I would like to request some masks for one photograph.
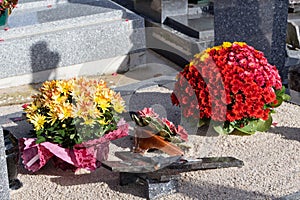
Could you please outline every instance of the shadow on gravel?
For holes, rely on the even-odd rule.
[[[105,191],[107,191],[106,187],[110,189],[119,193],[131,194],[131,195],[144,198],[145,196],[146,187],[142,185],[132,184],[125,186],[119,186],[119,173],[110,171],[102,167],[99,168],[94,171],[81,174],[75,174],[72,170],[68,170],[64,171],[60,169],[54,167],[52,162],[48,162],[45,166],[38,171],[34,173],[27,170],[22,166],[19,166],[19,174],[29,175],[42,176],[45,181],[50,181],[58,185],[62,186],[62,189],[66,188],[66,189],[70,187],[75,185],[79,185],[98,184],[97,188],[105,188]],[[91,189],[96,188],[91,185]]]
[[[276,126],[278,127],[272,127],[267,131],[272,133],[281,135],[285,138],[289,140],[293,140],[298,141],[300,142],[300,128],[286,127],[280,126]]]
[[[179,193],[184,194],[184,196],[189,197],[192,199],[204,200],[208,199],[219,200],[230,200],[237,199],[235,200],[241,199],[239,200],[245,199],[249,200],[268,199],[275,199],[275,197],[266,195],[258,192],[242,190],[240,189],[227,186],[219,185],[206,182],[198,182],[193,184],[192,182],[182,181],[181,183],[181,187],[179,187]],[[184,190],[187,189],[189,190]]]
[[[119,193],[124,193],[139,197],[144,197],[145,191],[145,187],[141,185],[133,184],[125,186],[120,186],[119,183],[119,174],[115,172],[112,172],[104,168],[100,168],[88,174],[75,175],[72,171],[63,172],[62,170],[57,170],[59,171],[61,176],[59,177],[50,178],[50,181],[55,183],[61,186],[70,187],[68,186],[78,185],[91,184],[96,183],[100,184],[102,188],[105,188],[105,183],[111,190],[116,191]]]

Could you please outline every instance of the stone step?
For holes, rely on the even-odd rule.
[[[206,13],[205,13],[200,14],[195,16],[193,15],[183,15],[173,16],[167,17],[167,18],[164,24],[168,25],[176,30],[181,32],[191,37],[192,37],[205,40],[205,39],[214,37],[214,16]]]
[[[75,28],[85,26],[92,25],[104,22],[111,22],[116,20],[120,20],[126,17],[126,13],[122,10],[117,10],[103,7],[99,6],[92,6],[88,5],[78,4],[62,3],[64,4],[58,4],[50,8],[44,7],[39,6],[29,10],[27,9],[18,9],[14,10],[13,14],[8,18],[8,25],[11,31],[2,31],[1,34],[2,39],[6,39],[18,38],[30,35],[35,35],[47,32],[48,33],[58,31],[64,29]],[[72,12],[77,9],[80,9],[81,12]],[[18,35],[14,33],[18,31]]]
[[[49,1],[39,1],[23,0],[10,16],[8,21],[9,31],[0,30],[0,38],[1,58],[0,69],[2,72],[0,75],[0,87],[10,86],[14,79],[8,79],[13,76],[22,79],[23,75],[32,75],[32,82],[44,81],[38,75],[34,76],[35,73],[39,73],[48,70],[49,73],[54,70],[71,66],[88,63],[91,67],[98,61],[105,60],[111,63],[109,59],[127,55],[145,49],[144,20],[139,16],[109,0],[86,0],[76,1],[74,0],[54,2],[51,7],[47,7]],[[97,69],[92,69],[90,73],[110,73],[118,70],[118,66],[93,66]],[[75,72],[66,68],[68,75]]]
[[[214,29],[213,15],[210,14],[207,5],[194,5],[193,7],[189,6],[187,0],[150,0],[146,1],[140,0],[128,0],[123,2],[120,0],[113,0],[122,5],[126,2],[131,2],[131,6],[128,7],[145,18],[146,24],[146,38],[147,48],[150,48],[179,65],[183,67],[193,58],[194,54],[198,53],[207,48],[213,46],[214,40]]]

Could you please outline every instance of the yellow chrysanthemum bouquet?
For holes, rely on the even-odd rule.
[[[64,147],[71,147],[84,141],[100,137],[109,132],[117,129],[117,124],[120,119],[117,115],[125,110],[125,103],[119,93],[117,93],[110,89],[103,80],[98,81],[79,78],[80,79],[60,80],[46,81],[40,89],[41,93],[37,95],[33,96],[33,102],[28,105],[24,110],[29,121],[34,127],[35,132],[37,136],[37,143],[48,141],[60,144]]]
[[[95,145],[101,146],[111,140],[126,136],[128,133],[128,124],[118,115],[125,110],[125,103],[120,94],[110,89],[103,80],[99,80],[83,78],[74,78],[67,80],[56,80],[44,82],[40,89],[40,93],[34,96],[31,103],[23,106],[28,121],[33,127],[36,138],[31,140],[25,139],[21,142],[21,147],[23,144],[23,160],[26,168],[33,171],[37,170],[45,163],[41,163],[45,157],[48,158],[48,153],[51,152],[50,157],[54,155],[73,165],[77,168],[83,168],[94,169],[99,165],[96,165],[97,157],[102,156],[101,160],[105,159],[103,157],[107,156],[108,150],[104,152],[102,147],[101,152],[97,151]],[[25,151],[32,148],[38,148],[40,155],[36,158],[32,158],[32,156]],[[61,155],[59,148],[64,148],[70,150],[66,155]],[[68,159],[74,155],[76,158]],[[34,161],[40,160],[39,163]],[[77,160],[74,164],[73,160]],[[45,149],[49,151],[42,151]]]

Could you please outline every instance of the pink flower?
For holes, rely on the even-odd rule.
[[[178,127],[179,128],[175,129],[176,134],[178,134],[182,140],[187,141],[188,141],[188,135],[186,131],[182,126],[178,125]]]
[[[144,108],[143,110],[139,111],[138,110],[138,114],[142,117],[146,117],[144,118],[149,117],[158,118],[159,115],[157,113],[156,114],[152,108]]]
[[[30,105],[26,103],[27,104],[23,104],[22,107],[24,109],[25,109]],[[2,0],[0,0],[0,1],[1,1]]]
[[[159,115],[154,112],[152,108],[145,108],[142,110],[137,112],[140,116],[141,117],[148,122],[149,127],[155,131],[153,132],[162,133],[160,132],[169,133],[166,135],[160,135],[165,138],[169,138],[169,139],[177,135],[178,134],[182,140],[187,141],[188,136],[186,130],[181,126],[176,127],[173,122],[170,121],[166,118],[159,118]],[[191,109],[191,113],[193,113],[192,111]]]

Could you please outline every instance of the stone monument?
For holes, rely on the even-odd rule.
[[[65,79],[80,75],[96,75],[107,74],[115,72],[126,71],[141,61],[139,57],[144,54],[145,45],[144,22],[143,18],[109,0],[103,0],[99,1],[95,0],[53,0],[49,1],[41,0],[24,0],[19,2],[18,8],[13,11],[8,20],[9,31],[0,30],[1,47],[0,80],[0,87],[4,88],[9,87],[55,79]]]
[[[214,22],[215,44],[218,45],[225,41],[233,42],[236,41],[242,41],[252,46],[258,50],[263,51],[269,62],[277,67],[282,78],[288,75],[283,73],[286,54],[286,35],[288,11],[288,0],[218,0],[214,2]]]
[[[134,5],[135,10],[139,13],[152,19],[157,22],[162,23],[163,23],[168,16],[186,15],[188,12],[188,1],[186,0],[135,0]]]
[[[7,169],[6,158],[4,140],[4,136],[2,127],[0,125],[0,175],[1,173],[0,180],[1,184],[0,185],[0,199],[3,200],[8,200],[10,199],[9,186],[8,176]]]

